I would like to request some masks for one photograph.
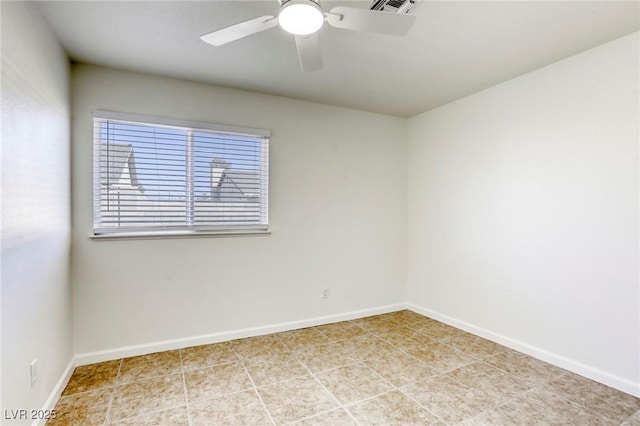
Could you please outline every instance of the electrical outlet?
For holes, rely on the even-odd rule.
[[[322,298],[325,299],[329,298],[329,289],[330,288],[326,287],[324,288],[323,289]]]
[[[35,359],[31,362],[30,367],[30,376],[31,386],[33,387],[37,381],[38,375],[37,361],[39,360]]]

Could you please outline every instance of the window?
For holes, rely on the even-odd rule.
[[[193,123],[143,117],[138,117],[106,112],[97,112],[94,117],[94,236],[122,236],[127,234],[160,235],[169,234],[268,232],[268,153],[269,131],[235,128],[203,123]]]

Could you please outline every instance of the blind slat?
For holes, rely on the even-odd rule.
[[[99,117],[94,117],[94,234],[152,229],[161,232],[171,229],[185,229],[212,230],[234,228],[265,230],[268,226],[268,138],[264,130],[252,136],[249,132],[236,134],[178,126],[157,125],[138,121],[108,119]],[[150,119],[150,123],[157,122],[158,119]]]

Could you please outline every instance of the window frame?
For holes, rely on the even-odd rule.
[[[269,205],[269,149],[271,133],[269,130],[189,120],[184,120],[100,110],[95,110],[92,115],[92,231],[89,237],[94,240],[143,239],[241,236],[257,236],[270,234]],[[96,228],[96,218],[98,206],[100,202],[100,182],[96,168],[101,156],[100,149],[96,148],[100,142],[100,136],[96,120],[110,120],[128,122],[159,127],[180,128],[192,131],[210,131],[222,134],[245,136],[261,139],[261,161],[266,162],[266,171],[260,173],[261,189],[266,188],[266,197],[260,200],[262,217],[266,219],[266,224],[250,224],[234,226],[183,226],[174,228],[165,226],[155,227],[149,226],[126,230]]]

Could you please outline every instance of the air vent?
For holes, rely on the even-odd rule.
[[[415,4],[417,0],[374,0],[369,7],[370,10],[374,10],[390,12],[397,13],[407,13]]]

